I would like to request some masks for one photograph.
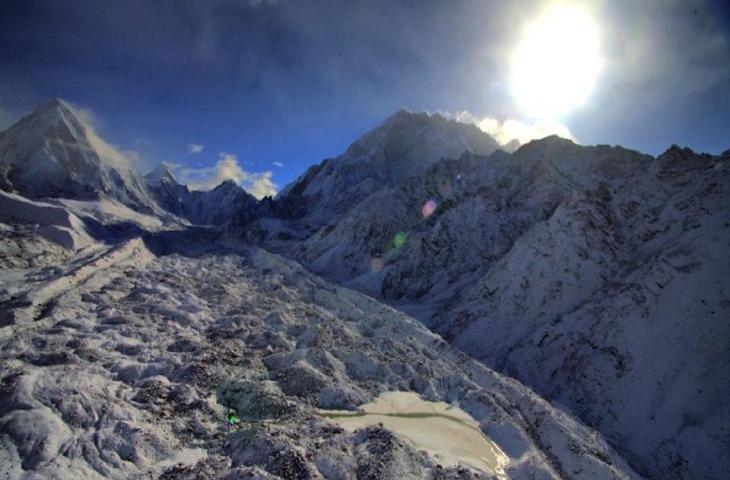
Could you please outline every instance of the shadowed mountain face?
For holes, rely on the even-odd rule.
[[[415,316],[468,354],[532,386],[548,398],[568,407],[613,442],[640,472],[652,478],[720,478],[730,465],[726,445],[730,408],[721,404],[730,391],[723,377],[730,364],[730,327],[724,320],[730,312],[727,293],[730,289],[730,156],[710,156],[675,147],[656,158],[618,147],[584,147],[555,136],[528,143],[510,155],[500,151],[487,156],[470,153],[435,160],[419,173],[393,182],[358,180],[368,191],[355,190],[358,201],[341,200],[349,195],[330,185],[339,185],[348,161],[328,160],[313,169],[276,199],[284,204],[293,196],[303,208],[289,223],[268,225],[263,245],[296,259],[325,277],[388,302]],[[358,171],[370,171],[367,158],[359,158]],[[344,155],[361,151],[353,146]]]
[[[0,211],[5,227],[0,239],[19,254],[2,262],[34,273],[5,287],[10,326],[29,316],[53,325],[77,315],[78,301],[71,290],[59,295],[48,267],[80,266],[99,253],[79,225],[102,224],[106,237],[127,227],[109,225],[120,214],[146,237],[145,263],[130,270],[105,270],[101,295],[91,279],[80,304],[91,323],[78,326],[81,337],[91,329],[120,341],[112,310],[116,298],[123,298],[133,338],[153,338],[150,325],[167,325],[166,335],[199,345],[201,351],[159,343],[129,349],[105,338],[97,354],[116,366],[104,374],[139,393],[153,383],[167,393],[191,389],[201,402],[216,388],[195,376],[216,364],[213,384],[245,377],[244,385],[217,392],[227,405],[249,405],[252,392],[299,405],[339,408],[361,405],[382,389],[414,390],[428,397],[470,403],[460,376],[442,374],[467,359],[424,341],[409,351],[398,348],[409,335],[431,339],[407,317],[378,302],[385,302],[414,317],[462,351],[529,386],[602,434],[642,477],[721,479],[730,468],[727,445],[730,416],[724,372],[730,369],[730,298],[730,155],[710,156],[675,147],[656,158],[619,147],[587,147],[556,137],[533,141],[508,154],[479,129],[434,115],[401,111],[355,142],[340,156],[312,167],[274,199],[258,202],[234,183],[224,183],[209,192],[192,192],[162,166],[143,178],[120,167],[99,153],[77,156],[100,143],[76,133],[84,129],[62,102],[43,107],[0,136],[3,187],[32,198],[66,196],[80,201],[30,200],[8,193],[1,200],[23,214]],[[633,478],[634,474],[612,451],[591,442],[601,436],[551,409],[533,422],[526,408],[510,411],[519,395],[489,375],[470,369],[469,379],[491,394],[499,389],[509,419],[494,420],[494,406],[473,406],[485,432],[499,436],[503,425],[519,425],[531,440],[506,434],[513,478]],[[201,471],[256,465],[278,475],[283,465],[252,453],[276,441],[255,435],[229,438],[243,453],[225,448],[198,465]],[[429,468],[395,443],[382,477],[432,478]],[[153,449],[138,453],[132,471],[141,471],[190,442],[172,445],[162,438],[180,426],[172,422]],[[277,424],[282,433],[320,439],[308,412]],[[198,422],[194,440],[212,452],[215,436],[208,410],[184,421]],[[352,458],[381,460],[374,442],[342,436],[333,449],[355,442]],[[63,168],[29,182],[22,159],[45,162],[51,154]],[[326,461],[303,457],[297,468],[311,476],[324,475],[339,461],[325,448]],[[14,342],[4,362],[33,354],[34,337],[31,333]],[[52,373],[45,356],[26,372],[22,385]],[[31,451],[42,436],[25,442],[18,418],[12,417],[13,443]],[[133,210],[90,208],[88,199],[108,196]],[[226,354],[251,356],[251,366],[220,359]],[[63,251],[50,244],[61,231],[73,251]],[[71,178],[74,188],[54,193],[59,178]],[[122,468],[94,456],[90,468]],[[172,294],[176,289],[194,293],[189,304]],[[312,450],[314,444],[287,443],[280,448]],[[278,318],[247,314],[271,308],[280,313]],[[64,430],[53,445],[75,437]],[[379,328],[399,327],[377,340]],[[265,250],[236,246],[242,239]],[[41,451],[46,460],[53,458],[53,446]],[[344,326],[359,320],[357,333]],[[63,310],[48,299],[62,298]],[[32,400],[47,405],[40,392]],[[93,368],[83,361],[73,368]],[[236,264],[238,253],[249,260]]]

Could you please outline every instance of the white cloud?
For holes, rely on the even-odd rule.
[[[210,190],[226,180],[231,180],[259,199],[277,194],[277,186],[272,179],[273,173],[269,171],[257,172],[246,172],[240,165],[236,156],[229,153],[221,152],[215,166],[198,168],[181,167],[176,169],[176,177],[189,186],[192,190]]]
[[[500,145],[505,145],[515,138],[522,144],[528,143],[529,141],[546,137],[551,135],[555,135],[575,141],[575,139],[568,127],[556,121],[540,121],[533,123],[527,123],[519,120],[509,119],[501,121],[491,117],[485,117],[479,118],[467,111],[463,111],[449,116],[460,122],[475,124],[478,128],[492,136]]]
[[[193,155],[202,153],[204,148],[204,145],[200,144],[189,144],[188,147],[188,154]]]
[[[267,196],[275,196],[277,192],[277,185],[272,180],[272,171],[265,171],[258,174],[253,174],[259,177],[252,182],[248,188],[244,187],[251,194],[258,199],[261,199]]]
[[[283,167],[283,163],[278,161],[273,161],[272,164],[276,167],[281,168]]]

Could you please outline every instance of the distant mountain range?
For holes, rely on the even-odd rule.
[[[343,154],[312,167],[275,197],[259,201],[231,181],[206,192],[190,191],[163,165],[143,177],[84,125],[67,103],[54,99],[0,134],[0,188],[10,194],[63,207],[86,222],[84,235],[94,236],[93,222],[104,225],[107,240],[113,212],[103,217],[85,203],[108,199],[145,216],[145,222],[126,213],[124,219],[149,232],[149,217],[160,220],[156,229],[182,230],[201,225],[219,232],[221,241],[244,241],[289,258],[336,284],[363,292],[414,317],[462,351],[500,372],[515,378],[603,434],[640,475],[658,479],[721,479],[730,471],[730,381],[730,219],[730,151],[716,157],[673,146],[656,158],[617,146],[585,146],[554,136],[503,149],[480,129],[436,115],[400,111],[352,144]]]

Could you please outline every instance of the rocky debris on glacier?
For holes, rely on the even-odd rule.
[[[361,294],[325,282],[294,263],[256,248],[231,249],[186,237],[184,249],[162,234],[144,248],[140,242],[99,254],[85,275],[54,283],[53,295],[44,296],[33,320],[20,315],[0,329],[0,470],[5,478],[380,478],[493,478],[490,474],[457,467],[447,468],[387,430],[375,426],[350,434],[315,414],[317,408],[354,408],[386,390],[412,390],[429,399],[456,403],[480,421],[481,429],[510,456],[509,478],[639,478],[599,435],[550,405],[527,388],[492,371],[456,351],[413,319]],[[230,408],[243,420],[238,428],[230,429],[224,420]]]

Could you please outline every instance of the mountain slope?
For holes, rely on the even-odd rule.
[[[9,376],[0,393],[9,395],[2,425],[3,464],[44,472],[60,467],[92,475],[160,474],[172,454],[202,445],[214,455],[196,466],[170,470],[166,476],[262,475],[300,472],[304,478],[328,475],[350,478],[375,461],[375,476],[457,478],[460,472],[435,473],[432,462],[380,431],[336,438],[319,458],[317,451],[333,434],[316,419],[311,407],[356,407],[383,390],[414,390],[429,398],[460,402],[511,455],[511,473],[520,478],[632,478],[636,475],[602,441],[601,436],[554,409],[530,391],[457,353],[408,317],[346,288],[334,287],[290,262],[253,248],[223,247],[222,242],[244,239],[302,263],[309,270],[408,312],[463,352],[522,382],[600,432],[641,475],[653,479],[722,479],[729,470],[730,392],[725,373],[730,367],[730,153],[713,157],[674,147],[656,158],[614,146],[585,147],[554,136],[528,143],[510,154],[496,149],[496,142],[475,128],[434,115],[399,112],[335,158],[314,166],[273,200],[258,202],[230,181],[209,192],[191,192],[163,167],[142,178],[102,152],[98,140],[61,101],[41,108],[0,137],[1,187],[33,196],[111,197],[139,209],[164,209],[203,228],[175,225],[176,231],[138,227],[153,251],[97,275],[95,267],[139,248],[123,247],[98,260],[74,257],[32,236],[33,228],[2,211],[2,242],[48,252],[0,260],[9,267],[28,265],[21,273],[7,269],[12,285],[1,290],[4,323],[30,317],[40,321],[7,325],[0,339]],[[263,398],[278,407],[292,401],[298,414],[278,421],[273,435],[248,432],[221,444],[213,419],[222,412],[210,395],[214,389],[223,406],[250,405],[249,398]],[[108,392],[120,392],[119,409],[105,424],[95,406],[71,401],[67,411],[57,405],[76,391],[62,381],[69,367],[81,375],[100,374],[103,392],[84,386],[97,403],[114,402]],[[148,412],[195,412],[156,431]],[[80,335],[81,353],[63,354],[68,335]],[[136,449],[136,431],[156,440]],[[82,200],[47,199],[70,209]],[[87,227],[102,215],[78,216]],[[45,175],[33,176],[27,166],[44,168]],[[282,461],[276,451],[298,460],[293,465]],[[89,436],[106,439],[103,447],[88,442]],[[44,386],[58,382],[60,391],[44,392]],[[4,206],[29,203],[11,196]],[[344,444],[356,464],[339,454]],[[26,423],[56,427],[25,430]],[[282,442],[275,436],[316,441]],[[199,403],[176,404],[179,395]],[[180,334],[180,345],[164,343]]]
[[[519,240],[461,300],[431,321],[434,328],[463,350],[506,373],[527,383],[549,398],[567,406],[601,431],[652,478],[722,478],[730,463],[727,446],[730,409],[723,400],[730,392],[724,373],[730,368],[730,328],[725,320],[730,309],[727,294],[730,289],[730,187],[730,170],[726,157],[713,157],[673,148],[624,181],[578,195],[560,205],[547,221],[537,224]]]
[[[467,353],[537,389],[601,431],[649,478],[721,478],[730,465],[726,450],[730,411],[720,399],[729,393],[722,374],[730,367],[728,318],[730,307],[725,292],[730,291],[728,156],[701,155],[675,147],[656,158],[614,146],[583,147],[555,136],[524,145],[511,155],[499,152],[486,156],[470,154],[436,160],[406,181],[375,180],[382,165],[379,158],[358,157],[358,172],[376,172],[355,184],[373,187],[367,196],[340,192],[336,162],[328,160],[313,168],[277,200],[285,205],[291,196],[302,204],[293,220],[264,223],[263,244],[297,260],[329,279],[380,298],[414,315]],[[386,147],[369,144],[370,150],[379,151]]]

